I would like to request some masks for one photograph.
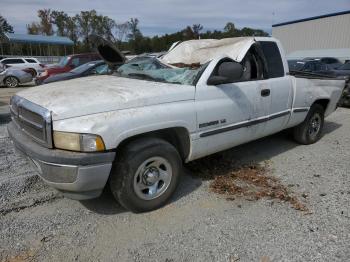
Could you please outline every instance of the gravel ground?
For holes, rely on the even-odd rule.
[[[285,132],[223,152],[219,157],[239,164],[252,163],[268,163],[270,167],[270,175],[277,178],[294,192],[296,196],[302,200],[311,212],[310,214],[293,209],[289,203],[268,199],[250,201],[244,198],[236,198],[232,201],[227,201],[225,196],[213,194],[209,189],[210,181],[200,178],[200,166],[212,160],[213,165],[221,165],[217,155],[195,163],[198,171],[193,171],[192,164],[185,167],[185,174],[179,189],[169,205],[159,210],[144,214],[134,214],[124,210],[114,202],[108,189],[99,199],[80,202],[66,199],[38,179],[34,170],[23,158],[15,155],[4,124],[0,126],[0,261],[182,261],[348,261],[350,253],[350,177],[348,173],[350,166],[350,109],[339,109],[326,120],[324,136],[318,143],[308,146],[300,146],[293,142]]]

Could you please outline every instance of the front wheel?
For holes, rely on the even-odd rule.
[[[178,184],[182,166],[182,162],[178,153],[174,146],[163,140],[155,138],[146,138],[133,141],[125,146],[115,164],[112,171],[109,183],[113,194],[120,204],[127,209],[137,213],[151,211],[165,205],[174,192]]]
[[[321,105],[317,104],[314,104],[310,109],[306,118],[303,123],[294,128],[294,139],[298,142],[305,145],[316,143],[316,142],[321,139],[324,122],[324,109]]]

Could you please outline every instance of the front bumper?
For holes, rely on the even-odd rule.
[[[80,153],[54,149],[48,149],[38,144],[31,139],[12,122],[7,125],[9,134],[17,151],[27,157],[37,168],[39,172],[39,176],[49,185],[59,190],[68,198],[79,200],[94,198],[98,197],[102,192],[107,182],[115,156],[115,152],[91,153]]]

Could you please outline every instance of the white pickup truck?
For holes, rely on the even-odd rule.
[[[12,121],[7,128],[16,148],[30,159],[38,169],[40,177],[48,184],[62,192],[67,197],[78,200],[98,197],[108,183],[115,198],[126,208],[134,212],[149,211],[163,206],[174,192],[179,181],[182,164],[292,127],[296,141],[303,144],[312,144],[320,139],[325,118],[335,110],[345,84],[344,80],[330,79],[314,76],[290,76],[283,49],[275,38],[243,37],[218,40],[193,40],[180,43],[160,58],[136,58],[119,67],[114,75],[96,76],[49,84],[21,91],[11,99]],[[119,59],[120,53],[107,45],[100,45],[99,52],[111,65]]]

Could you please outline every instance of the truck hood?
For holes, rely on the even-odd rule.
[[[157,104],[174,102],[194,99],[195,90],[195,86],[162,83],[133,79],[119,77],[111,75],[106,75],[102,76],[96,76],[81,78],[34,87],[18,93],[17,95],[26,99],[51,111],[53,120],[58,120],[99,113],[124,109],[148,106]]]

